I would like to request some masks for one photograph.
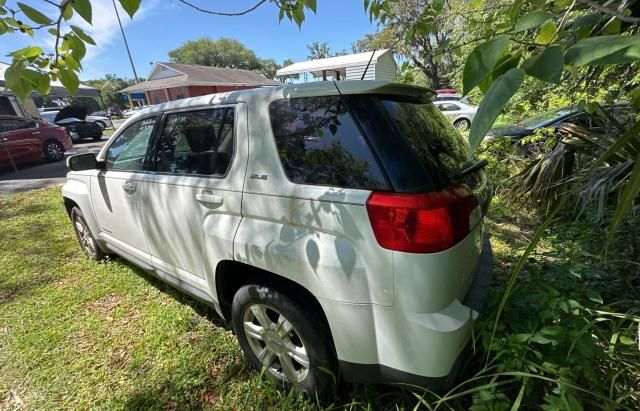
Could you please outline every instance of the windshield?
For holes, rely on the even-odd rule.
[[[543,127],[552,124],[565,117],[571,114],[576,112],[575,108],[571,107],[565,107],[557,109],[548,111],[531,117],[522,121],[521,125],[526,128],[533,129]]]
[[[446,118],[431,101],[417,100],[413,98],[384,95],[353,95],[345,97],[362,125],[396,190],[402,192],[437,191],[460,182],[457,174],[470,163],[469,146]]]

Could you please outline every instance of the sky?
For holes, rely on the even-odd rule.
[[[317,0],[317,14],[309,12],[301,28],[286,19],[279,23],[277,6],[266,3],[247,15],[230,17],[206,15],[190,8],[176,0],[142,0],[141,7],[132,20],[120,7],[120,14],[138,75],[142,77],[147,76],[154,62],[169,61],[168,52],[178,47],[186,41],[206,37],[214,39],[221,37],[236,38],[262,58],[271,58],[280,64],[288,57],[296,62],[306,60],[307,45],[315,41],[328,43],[332,50],[350,49],[352,43],[360,39],[366,34],[377,31],[375,23],[371,23],[364,9],[362,0]],[[71,23],[79,25],[96,40],[97,46],[88,46],[87,55],[83,61],[84,71],[79,75],[82,80],[100,78],[107,74],[115,74],[122,77],[133,78],[133,73],[128,59],[111,0],[93,0],[93,25],[89,26],[75,15]],[[10,63],[9,51],[28,46],[37,45],[49,50],[53,50],[53,37],[43,30],[33,38],[21,33],[0,36],[0,61]],[[191,0],[198,6],[219,11],[232,12],[246,9],[256,4],[257,0]],[[55,11],[41,1],[22,0],[27,4],[54,15]],[[15,0],[8,0],[7,5],[12,8],[16,8]]]

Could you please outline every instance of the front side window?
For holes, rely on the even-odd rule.
[[[387,183],[369,147],[340,96],[326,96],[278,100],[270,104],[269,109],[272,128],[280,158],[287,177],[294,183],[362,189],[387,189]]]
[[[225,175],[230,165],[234,147],[234,108],[220,108],[170,114],[166,117],[155,157],[155,171],[181,174],[187,174],[221,176]]]
[[[156,117],[144,119],[132,124],[118,136],[108,149],[106,157],[106,170],[138,171],[143,170],[145,158],[156,119]]]

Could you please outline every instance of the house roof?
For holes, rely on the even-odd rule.
[[[334,70],[356,65],[367,64],[371,59],[371,64],[375,64],[380,57],[385,54],[391,52],[387,49],[380,50],[376,50],[375,53],[367,52],[327,58],[307,61],[295,63],[289,66],[282,68],[277,71],[277,76],[314,72],[320,72],[324,70]]]
[[[155,64],[149,75],[149,80],[125,88],[120,92],[127,93],[139,92],[151,90],[183,86],[196,85],[254,86],[269,86],[278,85],[278,82],[271,80],[252,71],[247,70],[183,64],[162,62]]]
[[[67,97],[71,95],[69,93],[60,81],[51,81],[51,90],[48,96],[56,98]],[[75,96],[78,97],[96,97],[100,95],[100,90],[81,83]],[[5,88],[5,72],[9,65],[9,64],[0,62],[0,92],[14,94]],[[39,94],[35,92],[32,94]]]

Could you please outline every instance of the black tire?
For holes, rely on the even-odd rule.
[[[467,119],[458,119],[453,123],[454,127],[460,131],[465,131],[469,130],[471,126],[471,122]]]
[[[55,140],[47,140],[43,146],[44,156],[47,161],[52,162],[59,161],[64,159],[64,154],[65,150],[63,146],[59,141]]]
[[[264,375],[276,382],[278,386],[286,391],[292,390],[312,398],[318,397],[325,398],[333,394],[338,380],[338,369],[331,339],[324,323],[318,314],[281,292],[270,286],[252,284],[241,287],[235,295],[232,304],[232,321],[234,330],[240,345],[248,361],[254,369],[259,370],[265,368]],[[267,330],[268,334],[262,333],[262,339],[254,337],[260,333],[258,331],[248,338],[245,322],[251,327],[261,328],[260,322],[254,312],[255,307],[262,308],[275,328],[262,327]],[[295,369],[295,377],[299,381],[292,382],[285,370],[281,363],[281,358]],[[270,368],[265,367],[256,354],[260,347],[267,352],[264,357]],[[282,316],[291,327],[280,322]],[[293,344],[296,350],[291,350],[289,344]],[[305,354],[300,354],[300,346]],[[252,315],[254,320],[247,321]],[[309,362],[307,367],[302,363]],[[278,350],[285,351],[277,354]]]
[[[90,231],[82,213],[78,207],[73,207],[70,215],[74,231],[81,248],[87,257],[98,262],[104,260],[107,256],[100,247],[92,233]],[[84,232],[79,228],[83,226]]]

